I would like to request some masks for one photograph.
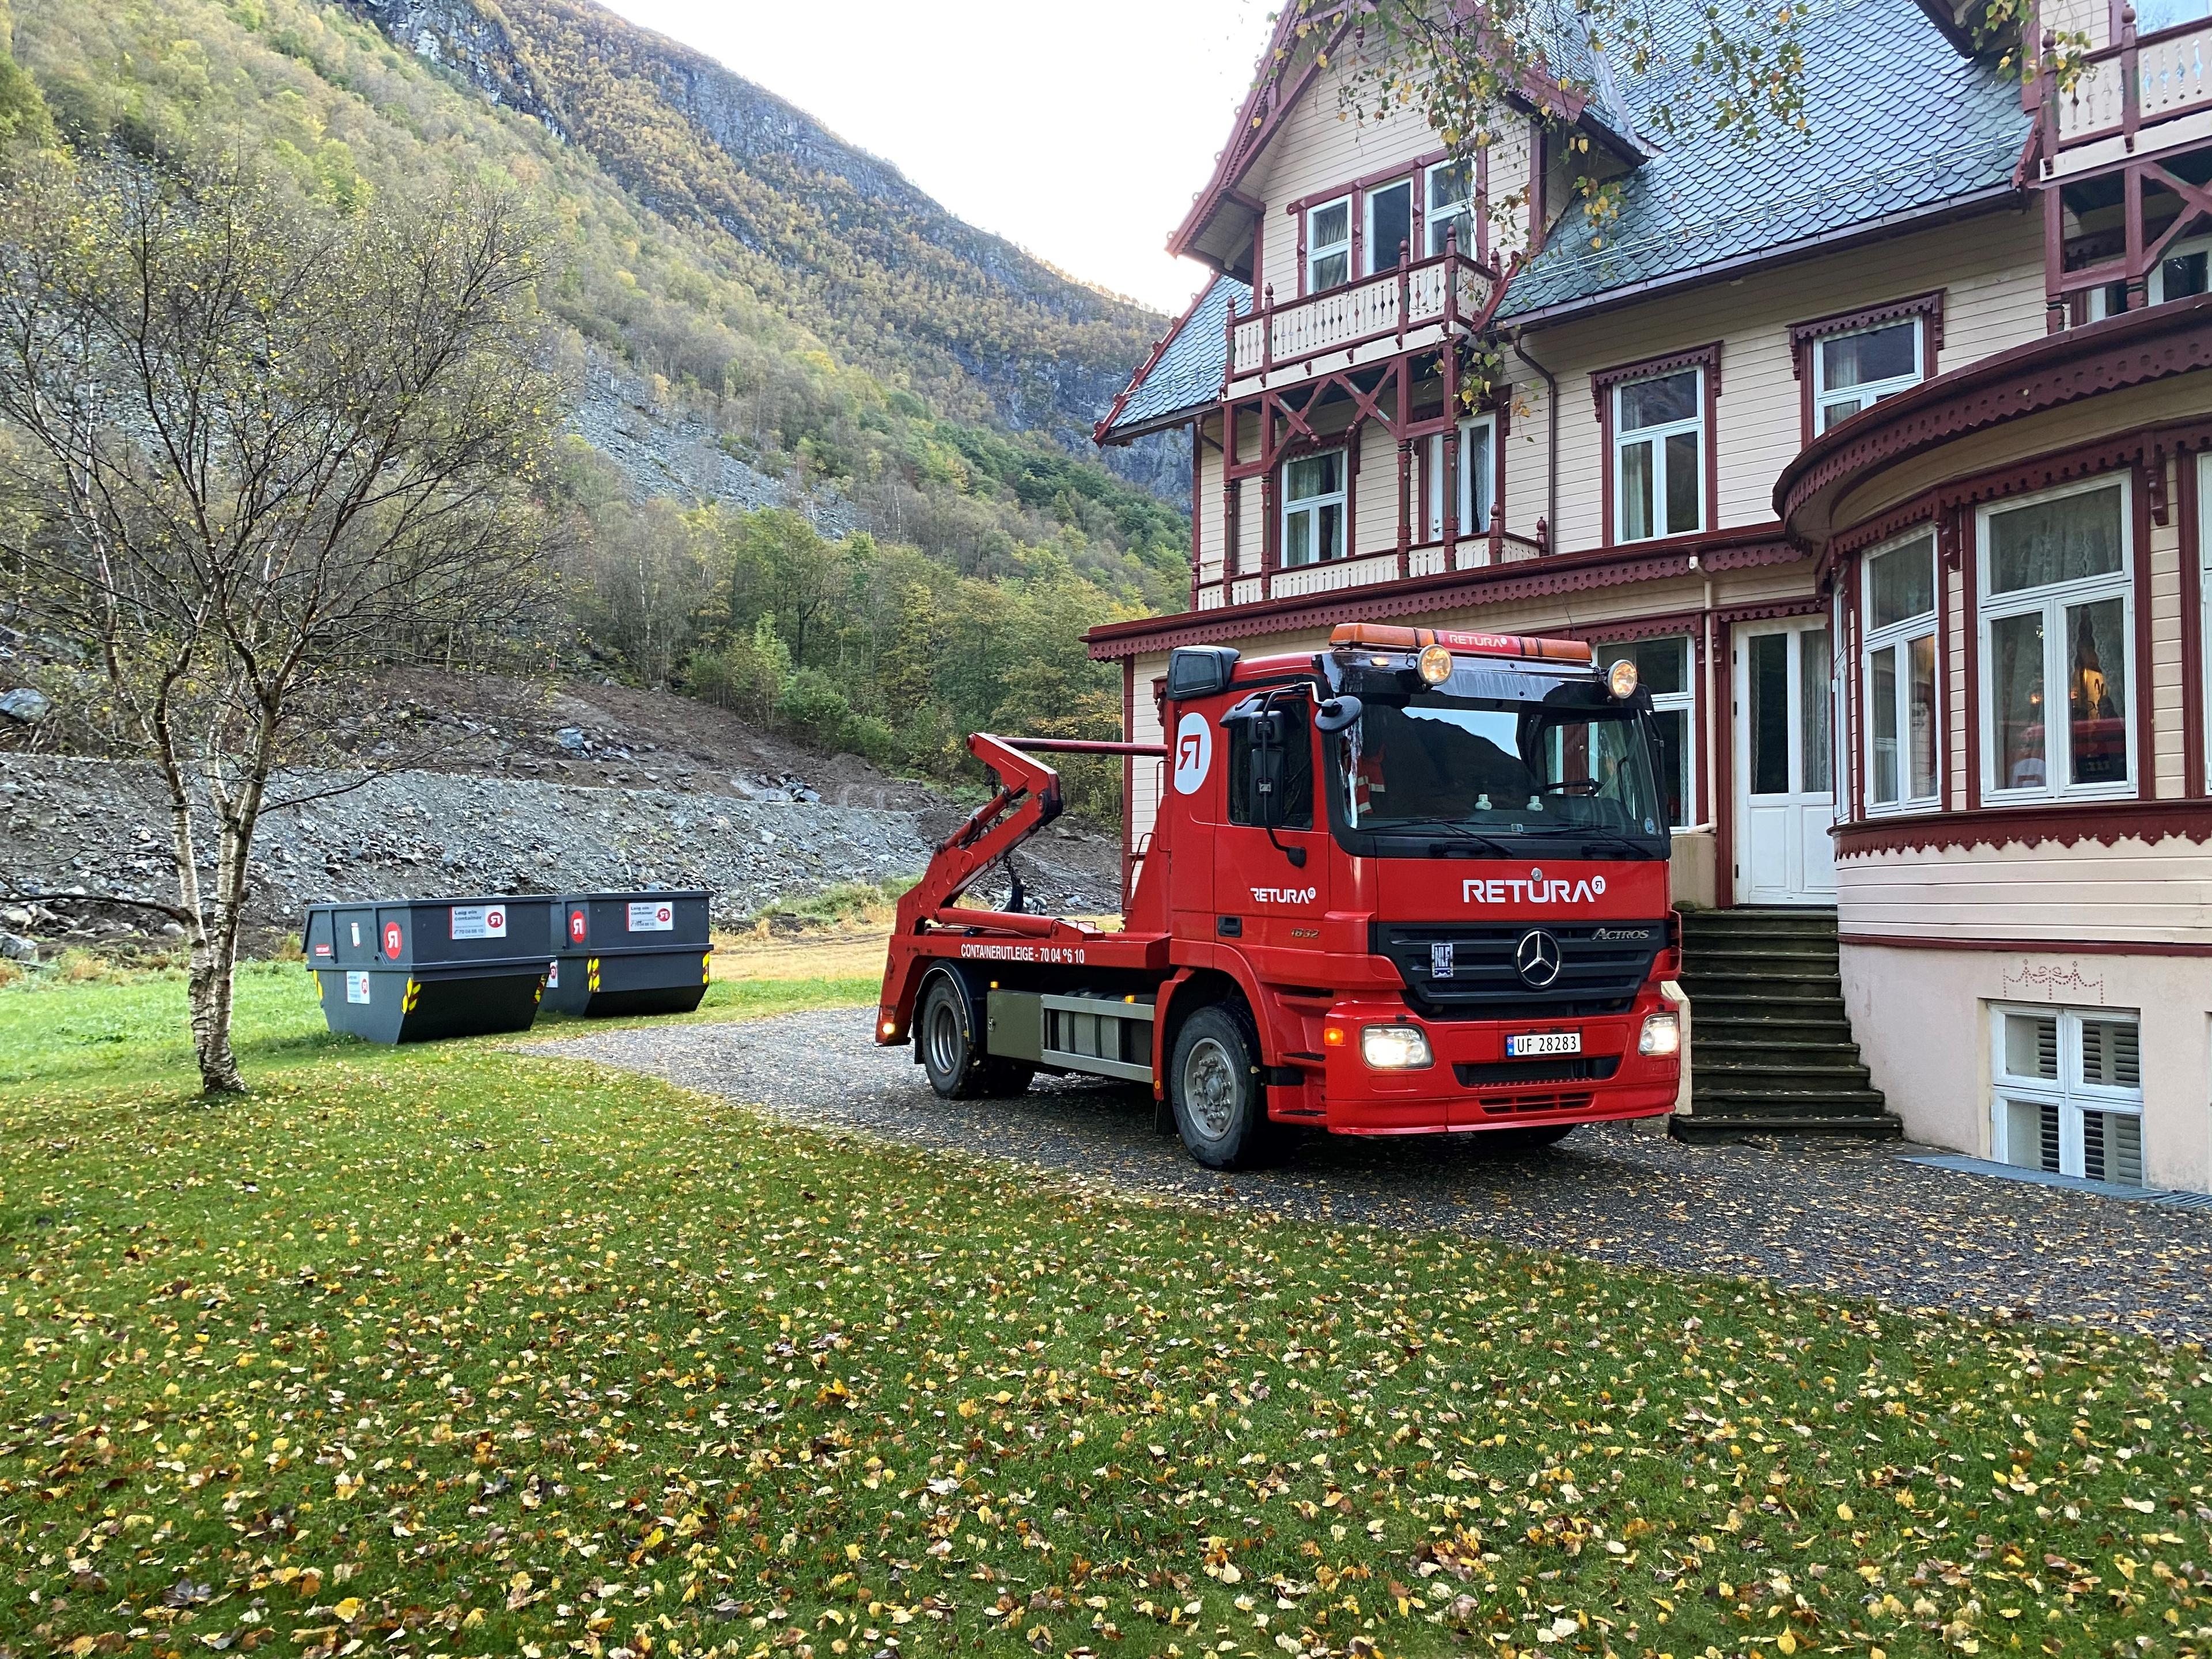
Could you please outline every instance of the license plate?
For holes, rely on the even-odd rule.
[[[1581,1034],[1577,1031],[1510,1035],[1506,1040],[1506,1053],[1510,1058],[1577,1054],[1581,1053]]]

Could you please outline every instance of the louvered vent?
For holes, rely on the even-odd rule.
[[[2084,1020],[2081,1024],[2082,1064],[2083,1082],[2092,1085],[2132,1089],[2140,1087],[2139,1031],[2134,1021]]]
[[[2008,1014],[2005,1016],[2005,1068],[2014,1077],[2057,1081],[2058,1075],[2058,1024],[2056,1017]]]

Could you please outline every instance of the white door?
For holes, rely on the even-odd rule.
[[[1832,903],[1835,891],[1832,842],[1834,757],[1831,635],[1827,619],[1817,616],[1740,625],[1735,630],[1734,651],[1736,831],[1734,854],[1735,897],[1739,903]]]

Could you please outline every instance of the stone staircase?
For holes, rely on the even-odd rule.
[[[1832,909],[1739,908],[1684,913],[1684,988],[1692,1001],[1692,1111],[1670,1119],[1670,1133],[1685,1140],[1728,1139],[1754,1133],[1808,1132],[1873,1139],[1897,1138],[1902,1128],[1861,1061],[1841,994],[1836,912]]]

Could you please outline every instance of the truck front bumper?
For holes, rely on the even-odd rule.
[[[1638,1044],[1648,1018],[1671,1011],[1655,983],[1646,985],[1630,1009],[1620,1013],[1551,1020],[1439,1021],[1419,1018],[1400,999],[1350,1000],[1336,1004],[1322,1025],[1343,1034],[1337,1041],[1323,1041],[1322,1069],[1300,1085],[1270,1088],[1270,1115],[1285,1121],[1312,1123],[1346,1134],[1423,1134],[1632,1119],[1668,1114],[1677,1103],[1682,1056],[1639,1054]],[[1366,1063],[1359,1033],[1370,1025],[1418,1026],[1427,1037],[1432,1063],[1416,1070],[1380,1070]],[[1511,1060],[1505,1052],[1510,1035],[1578,1031],[1582,1048],[1577,1055]]]

